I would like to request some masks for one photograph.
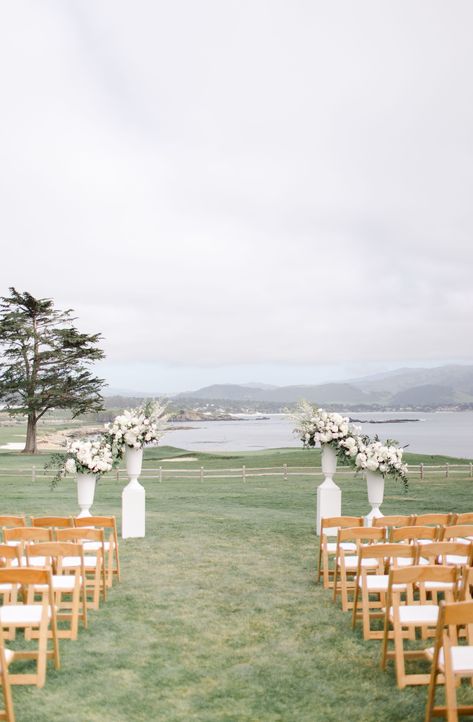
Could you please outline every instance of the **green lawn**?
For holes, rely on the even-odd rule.
[[[62,668],[58,673],[49,667],[46,688],[14,687],[14,698],[18,722],[155,722],[338,722],[345,717],[353,722],[422,720],[427,690],[421,687],[397,691],[392,666],[386,674],[379,669],[380,643],[363,641],[359,631],[352,633],[350,618],[331,602],[331,596],[314,582],[317,539],[314,534],[316,480],[300,476],[284,481],[280,478],[263,477],[247,480],[165,481],[147,480],[147,538],[120,542],[123,576],[100,611],[90,614],[90,628],[81,631],[78,642],[61,641]],[[473,511],[472,479],[413,480],[406,496],[397,483],[387,483],[383,512]],[[2,477],[2,513],[73,514],[77,511],[74,483],[68,480],[51,492],[46,479]],[[198,455],[198,463],[218,467],[283,464],[316,466],[314,452],[276,450],[245,455]],[[99,482],[93,512],[120,514],[120,496],[123,485],[110,478]],[[363,480],[341,480],[344,513],[361,514],[369,511]],[[31,464],[32,458],[9,453],[0,454],[0,467]],[[147,466],[180,451],[165,448],[147,452]]]

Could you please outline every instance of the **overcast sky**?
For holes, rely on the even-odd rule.
[[[100,369],[114,387],[153,391],[183,390],[214,382],[308,383],[368,373],[407,364],[424,365],[470,361],[472,349],[473,173],[473,2],[467,0],[157,0],[7,1],[0,4],[0,50],[1,78],[0,147],[1,236],[0,295],[12,285],[76,310],[80,330],[103,333],[107,359]]]

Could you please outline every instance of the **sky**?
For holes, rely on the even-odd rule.
[[[1,111],[0,116],[0,296],[11,287],[54,300],[58,308],[74,308],[80,331],[102,333],[106,359],[96,369],[114,388],[161,393],[186,390],[213,383],[265,382],[283,385],[337,380],[399,367],[472,362],[473,165],[472,4],[470,0],[178,0],[14,1],[0,4]]]

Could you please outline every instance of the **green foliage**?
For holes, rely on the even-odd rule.
[[[55,408],[71,410],[73,418],[88,411],[99,411],[103,408],[101,393],[105,381],[93,376],[87,366],[105,356],[97,345],[101,339],[100,334],[84,334],[79,332],[73,324],[72,310],[60,311],[55,309],[51,299],[37,299],[27,292],[21,293],[10,287],[10,296],[0,298],[0,398],[11,414],[28,415],[27,449],[34,452],[36,424],[48,410]]]

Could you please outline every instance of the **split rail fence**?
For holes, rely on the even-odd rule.
[[[260,468],[243,466],[233,468],[219,469],[204,468],[204,466],[182,469],[159,466],[155,468],[144,467],[140,478],[144,480],[149,479],[156,480],[160,482],[172,480],[195,480],[200,481],[216,479],[241,479],[244,483],[249,479],[259,477],[280,477],[286,481],[293,477],[308,477],[323,478],[321,466],[309,467],[298,467],[285,464],[281,466]],[[461,476],[473,479],[473,463],[461,464],[451,464],[447,463],[439,465],[408,465],[408,476],[413,479],[437,476],[445,478],[452,476]],[[51,471],[47,471],[42,467],[31,466],[9,469],[0,467],[0,477],[18,477],[27,478],[34,482],[39,478],[49,478],[53,475]],[[125,481],[127,477],[125,469],[118,469],[105,476]],[[355,476],[356,472],[346,467],[338,467],[337,475],[351,477]]]

